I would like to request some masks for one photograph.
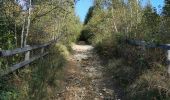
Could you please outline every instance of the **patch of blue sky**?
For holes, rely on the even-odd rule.
[[[77,2],[76,7],[76,12],[75,10],[76,14],[77,15],[80,17],[80,21],[83,22],[84,22],[84,20],[89,8],[93,5],[93,0],[81,0]]]
[[[159,13],[160,14],[162,10],[162,8],[164,5],[164,0],[150,0],[153,7],[157,9],[157,13]],[[143,5],[145,5],[146,4],[148,0],[142,0]]]

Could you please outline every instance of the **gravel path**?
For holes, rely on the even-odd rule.
[[[73,45],[72,48],[74,50],[74,54],[69,57],[69,63],[66,69],[65,75],[64,86],[65,87],[63,91],[60,93],[58,95],[56,100],[117,100],[115,94],[113,89],[113,85],[109,78],[104,77],[103,70],[104,69],[103,66],[101,66],[99,58],[93,51],[94,48],[92,46],[88,45]]]

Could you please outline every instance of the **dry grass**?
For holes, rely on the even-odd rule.
[[[115,81],[125,92],[124,100],[169,100],[170,98],[170,91],[169,93],[170,87],[170,83],[169,85],[170,80],[167,73],[167,69],[165,65],[166,59],[165,52],[160,49],[146,49],[144,52],[141,47],[136,47],[129,45],[126,44],[120,41],[120,43],[116,46],[111,43],[115,41],[110,41],[110,43],[104,42],[97,45],[98,52],[101,56],[101,57],[104,61],[105,66],[106,64],[106,69],[110,74]]]

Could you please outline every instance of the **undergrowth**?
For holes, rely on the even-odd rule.
[[[163,51],[159,49],[148,49],[144,50],[140,47],[137,47],[129,45],[122,41],[124,39],[120,37],[117,37],[113,39],[108,39],[104,41],[97,44],[96,43],[96,48],[97,52],[101,57],[104,63],[107,73],[107,74],[111,75],[115,83],[122,88],[124,95],[122,95],[122,99],[125,100],[169,100],[170,98],[170,91],[169,93],[170,85],[169,83],[170,81],[167,71],[166,64],[166,57],[164,51]]]
[[[66,58],[68,55],[69,54],[66,47],[63,45],[59,45],[60,44],[50,47],[50,54],[40,59],[27,67],[23,69],[20,69],[14,73],[11,74],[0,79],[0,100],[48,100],[55,99],[56,94],[59,92],[62,86],[62,81],[61,81],[63,77],[63,69],[66,63],[67,63]]]

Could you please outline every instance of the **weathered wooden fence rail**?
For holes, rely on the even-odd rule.
[[[14,65],[10,67],[5,71],[2,73],[0,73],[0,76],[3,76],[8,74],[18,69],[30,64],[31,63],[36,60],[45,56],[49,54],[49,52],[45,52],[44,48],[45,49],[52,44],[57,42],[57,40],[52,40],[54,41],[51,41],[45,44],[40,45],[28,46],[21,48],[17,48],[13,50],[1,50],[0,53],[0,57],[5,57],[12,56],[18,54],[25,53],[25,57],[24,61],[21,62]],[[30,52],[36,49],[41,49],[41,50],[40,54],[35,56],[31,58],[30,57]]]
[[[138,46],[142,46],[144,48],[159,48],[164,50],[165,52],[166,50],[167,56],[167,60],[168,72],[170,75],[170,44],[158,44],[160,45],[152,43],[148,43],[144,41],[134,40],[130,40],[126,39],[126,42],[131,45]]]

